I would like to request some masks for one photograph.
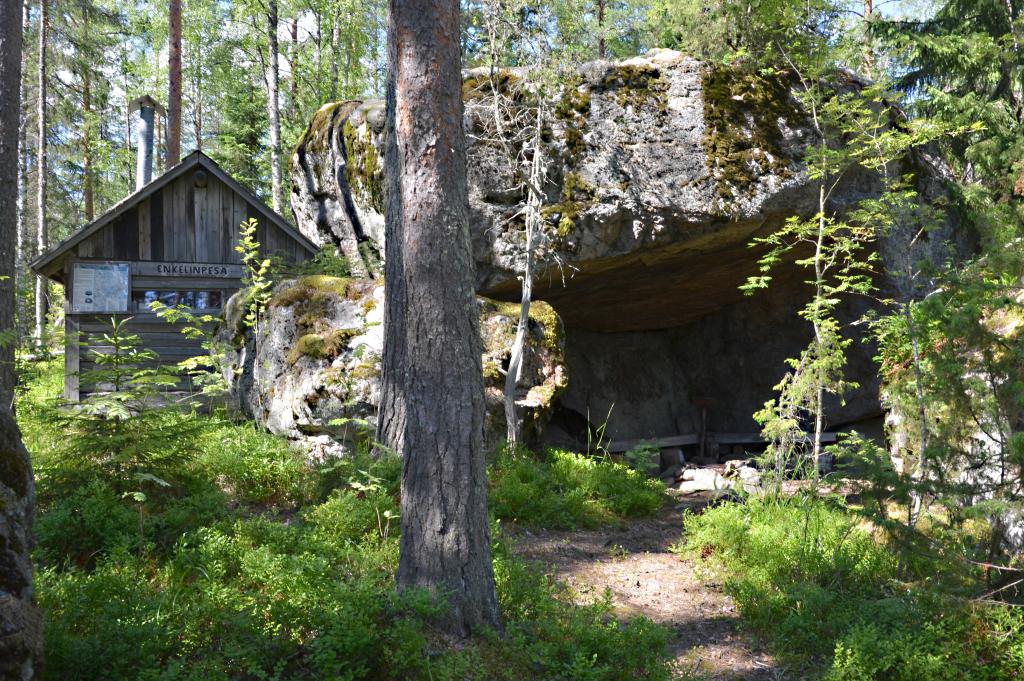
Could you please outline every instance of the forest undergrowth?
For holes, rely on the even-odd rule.
[[[790,497],[749,498],[745,504],[724,504],[700,514],[684,514],[684,536],[674,550],[699,562],[707,579],[719,582],[735,601],[746,627],[758,636],[787,668],[832,681],[1001,680],[1019,679],[1024,668],[1024,612],[1016,606],[986,602],[977,588],[984,569],[968,560],[972,544],[984,546],[983,537],[959,536],[957,547],[949,536],[933,550],[900,544],[884,533],[862,510],[839,496],[822,497],[802,492]],[[929,535],[928,522],[922,522],[922,535]]]
[[[430,623],[444,606],[421,592],[395,593],[394,578],[398,552],[399,461],[362,456],[313,468],[283,440],[217,413],[206,415],[171,409],[143,412],[131,430],[103,438],[60,407],[61,367],[56,361],[26,367],[16,411],[37,472],[37,599],[45,614],[46,674],[53,679],[549,679],[595,680],[671,678],[664,649],[671,632],[641,617],[619,622],[608,599],[579,605],[569,589],[513,556],[501,532],[502,521],[552,522],[564,527],[611,523],[661,508],[664,490],[626,467],[566,453],[501,455],[493,464],[495,509],[492,525],[494,565],[506,632],[478,637],[468,645],[451,647]],[[523,517],[522,493],[548,515]]]
[[[667,501],[662,484],[625,465],[565,452],[502,451],[489,466],[494,566],[506,629],[453,648],[431,625],[444,605],[421,593],[396,594],[400,465],[396,458],[359,456],[313,467],[283,440],[225,416],[169,408],[144,411],[131,431],[101,436],[60,405],[61,366],[55,360],[25,367],[17,414],[37,471],[37,598],[44,611],[47,678],[108,679],[679,679],[665,651],[673,632],[642,617],[617,618],[609,596],[586,599],[514,554],[502,526],[569,529],[620,525],[658,512]],[[779,659],[781,673],[838,680],[1015,679],[1024,667],[1024,611],[973,599],[981,568],[951,555],[970,556],[970,544],[984,545],[984,537],[961,536],[940,555],[898,545],[858,507],[841,498],[801,495],[750,499],[683,515],[678,553],[693,560],[711,588],[720,583],[737,604],[742,622]],[[922,520],[922,533],[937,533],[941,523]]]

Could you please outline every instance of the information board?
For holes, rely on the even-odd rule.
[[[72,313],[102,313],[127,312],[129,307],[129,263],[74,263],[72,292]]]

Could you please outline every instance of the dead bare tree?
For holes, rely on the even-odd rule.
[[[475,136],[501,147],[515,191],[525,193],[525,204],[509,220],[523,222],[524,236],[520,307],[516,333],[510,353],[509,365],[505,373],[504,402],[507,442],[514,445],[522,441],[521,424],[516,402],[518,384],[522,376],[534,277],[540,252],[551,254],[549,234],[545,230],[544,207],[547,201],[545,186],[548,182],[548,150],[544,132],[551,123],[552,100],[559,91],[553,52],[545,34],[523,36],[514,18],[518,15],[514,7],[498,0],[494,0],[485,7],[484,21],[488,37],[489,69],[485,88],[489,96],[467,107],[481,109],[477,114],[478,121],[487,123]],[[515,71],[501,68],[502,46],[511,44],[511,35],[517,35],[525,67]]]

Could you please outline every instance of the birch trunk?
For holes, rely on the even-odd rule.
[[[40,25],[38,33],[38,68],[37,73],[38,85],[37,120],[37,206],[36,253],[41,254],[46,250],[47,244],[46,202],[47,180],[47,141],[46,137],[47,123],[47,62],[46,47],[49,28],[49,13],[48,0],[40,0]],[[47,311],[47,287],[44,279],[37,275],[35,285],[35,321],[34,336],[36,348],[43,349],[45,325]]]
[[[288,105],[288,110],[291,118],[293,119],[297,116],[298,110],[298,18],[294,17],[291,22],[290,29],[289,62],[291,72],[290,85],[290,95]]]
[[[336,13],[332,21],[331,40],[330,44],[331,52],[330,100],[335,102],[338,98],[339,74],[339,63],[338,54],[340,34],[340,27],[341,17]]]

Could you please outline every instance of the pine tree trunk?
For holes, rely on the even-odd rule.
[[[397,576],[398,589],[425,588],[447,596],[448,612],[441,625],[451,636],[460,637],[485,627],[501,626],[490,553],[483,437],[484,415],[480,333],[467,217],[468,209],[465,142],[462,114],[458,0],[390,0],[388,34],[387,140],[388,196],[386,211],[385,330],[379,440],[403,457],[400,554]]]
[[[37,146],[37,207],[36,253],[41,254],[46,250],[47,242],[46,203],[47,181],[47,59],[46,48],[49,25],[49,15],[48,0],[40,0],[40,24],[38,34],[38,59]],[[42,349],[47,309],[47,288],[45,280],[37,275],[35,287],[35,322],[34,337],[36,346]]]
[[[94,218],[94,200],[92,162],[91,133],[91,82],[90,71],[86,67],[83,77],[83,195],[85,218],[86,222],[92,222]]]
[[[21,49],[21,72],[19,88],[18,164],[17,187],[17,220],[15,238],[16,245],[15,254],[14,288],[16,293],[16,320],[17,342],[21,343],[27,332],[27,307],[24,297],[17,294],[21,290],[25,274],[24,267],[26,261],[27,237],[27,219],[26,200],[28,189],[28,168],[29,162],[27,138],[28,130],[28,117],[25,108],[25,89],[27,73],[27,49]],[[26,36],[29,30],[30,12],[29,0],[24,0],[22,8],[22,37]]]
[[[283,203],[281,164],[280,118],[279,95],[279,49],[277,32],[278,28],[278,5],[277,0],[268,0],[267,31],[269,51],[268,78],[267,76],[268,94],[267,107],[270,130],[271,179],[272,185],[272,205],[274,210],[280,214]]]
[[[32,591],[31,535],[34,507],[34,487],[29,457],[24,447],[10,408],[14,382],[13,364],[14,346],[10,343],[0,344],[0,679],[30,681],[41,675],[42,631],[40,614],[33,604]],[[18,133],[21,115],[22,21],[21,3],[3,1],[0,5],[0,276],[14,277],[16,231],[17,227],[17,179],[19,162]],[[0,329],[12,330],[14,321],[14,290],[9,281],[0,287]]]
[[[202,79],[201,74],[196,76],[194,83],[194,117],[193,119],[196,150],[201,151],[203,148],[203,118],[202,95]]]
[[[169,85],[167,113],[167,147],[166,152],[168,169],[180,162],[181,152],[181,129],[182,113],[181,108],[182,92],[181,75],[182,71],[181,62],[181,0],[169,0],[169,41],[168,64],[168,81]]]
[[[598,13],[597,17],[598,25],[598,59],[606,59],[605,19],[606,0],[598,0]]]

